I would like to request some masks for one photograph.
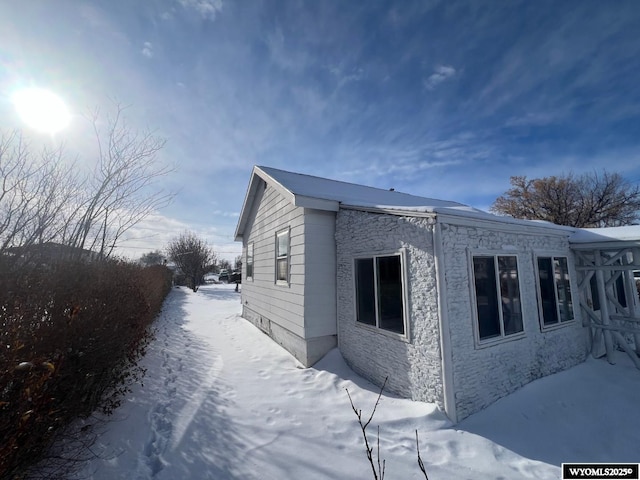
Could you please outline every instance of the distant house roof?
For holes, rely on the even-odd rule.
[[[13,256],[27,258],[32,261],[46,261],[70,259],[91,260],[95,260],[99,258],[99,253],[93,251],[54,242],[43,242],[45,243],[32,244],[24,246],[10,247],[6,249],[6,253]]]
[[[510,217],[494,215],[458,202],[442,200],[412,195],[392,190],[388,190],[286,171],[265,166],[254,166],[235,234],[236,241],[242,238],[246,224],[259,184],[263,181],[277,189],[291,204],[300,207],[331,211],[337,211],[342,207],[369,210],[377,210],[408,215],[425,214],[444,214],[481,220],[563,230],[568,235],[575,229],[555,225],[547,222],[523,220]]]

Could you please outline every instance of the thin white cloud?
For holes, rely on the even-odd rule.
[[[424,86],[429,90],[433,90],[437,86],[448,79],[452,77],[456,74],[456,70],[454,67],[447,65],[439,65],[434,69],[434,73],[427,78],[424,82]]]
[[[225,228],[223,232],[215,226],[202,223],[187,222],[156,212],[148,217],[132,228],[128,232],[118,243],[116,254],[133,259],[137,259],[143,254],[150,251],[159,250],[164,251],[169,242],[186,231],[194,232],[198,237],[206,241],[214,250],[220,259],[233,260],[241,251],[242,246],[234,241],[233,234],[233,228]],[[235,213],[228,215],[223,216],[236,217]]]
[[[180,4],[185,8],[195,10],[201,17],[205,19],[214,20],[218,13],[222,10],[223,4],[223,0],[179,0]]]
[[[239,212],[235,211],[232,212],[228,211],[218,210],[212,211],[212,215],[220,216],[225,217],[231,218],[235,218],[239,217]]]
[[[153,46],[151,42],[144,42],[141,52],[145,57],[149,58],[153,58],[154,54],[153,50]]]

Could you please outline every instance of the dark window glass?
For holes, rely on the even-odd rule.
[[[504,330],[505,336],[523,331],[522,313],[521,308],[517,263],[516,257],[512,256],[499,256],[498,261],[500,288]]]
[[[566,257],[561,257],[557,258],[554,258],[555,274],[559,312],[561,322],[570,321],[574,318],[569,275],[567,259]]]
[[[543,320],[544,325],[549,325],[558,323],[558,317],[553,274],[551,258],[538,257],[538,265],[539,283],[541,296]]]
[[[496,284],[494,257],[485,257],[477,256],[473,258],[475,286],[479,333],[480,339],[485,339],[501,335]]]
[[[594,311],[599,311],[600,309],[600,302],[598,292],[596,274],[594,273],[591,278],[590,281],[590,286],[592,302],[592,307]]]
[[[616,297],[621,306],[625,308],[627,307],[626,292],[625,294],[624,281],[623,274],[619,274],[615,282],[616,288]]]
[[[376,325],[375,298],[374,264],[372,258],[366,259],[357,259],[355,264],[356,274],[356,291],[357,313],[357,321],[371,325]]]
[[[404,334],[403,297],[402,289],[401,266],[400,256],[377,257],[378,289],[378,304],[380,320],[379,327],[397,333]]]

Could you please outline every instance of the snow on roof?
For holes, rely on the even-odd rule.
[[[340,207],[349,207],[359,209],[374,209],[411,215],[422,214],[443,214],[473,219],[532,227],[541,227],[571,233],[574,229],[555,225],[548,222],[524,220],[505,216],[498,216],[455,201],[442,200],[408,194],[392,190],[388,190],[287,171],[263,166],[255,166],[244,202],[235,234],[236,241],[242,237],[251,205],[255,197],[257,185],[256,176],[278,189],[295,206],[331,211],[338,211]]]
[[[485,213],[479,210],[457,202],[410,195],[405,193],[334,180],[308,175],[290,172],[268,167],[257,167],[274,180],[295,195],[335,201],[348,206],[365,207],[433,212],[440,208],[454,209]]]
[[[388,190],[313,176],[285,171],[269,167],[256,166],[255,171],[264,173],[294,195],[331,201],[336,202],[335,210],[339,209],[338,204],[348,207],[363,208],[371,208],[408,213],[425,213],[446,214],[489,221],[566,230],[568,227],[559,226],[548,222],[517,219],[509,216],[498,216],[458,202],[436,199],[408,194],[392,190]]]
[[[598,228],[590,228],[578,229],[569,239],[570,243],[575,244],[600,243],[607,242],[640,242],[640,225],[633,225],[629,226],[614,227]]]

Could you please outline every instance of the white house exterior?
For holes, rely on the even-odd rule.
[[[312,365],[336,345],[336,310],[334,212],[315,207],[314,200],[296,196],[267,174],[268,169],[255,167],[253,172],[236,233],[236,240],[243,240],[242,301],[244,318],[249,320],[272,337],[306,366]]]
[[[578,289],[578,276],[570,239],[576,230],[545,223],[499,217],[459,204],[282,171],[265,167],[254,167],[235,236],[243,242],[243,316],[264,330],[308,367],[336,345],[351,368],[379,385],[387,378],[387,389],[402,396],[438,404],[454,422],[460,420],[535,379],[581,363],[589,353],[592,325],[582,318],[583,289]],[[640,265],[640,254],[631,262]]]

